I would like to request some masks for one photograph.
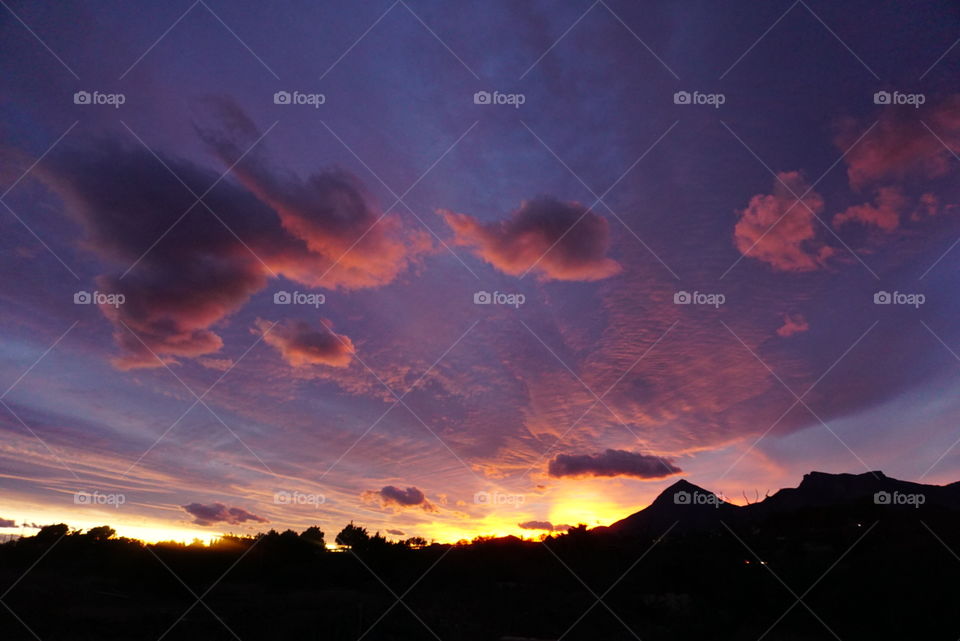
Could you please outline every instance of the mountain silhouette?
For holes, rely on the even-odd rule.
[[[669,486],[646,508],[610,525],[605,529],[596,528],[592,531],[599,533],[606,531],[617,534],[643,534],[658,535],[673,527],[680,530],[698,529],[716,524],[736,506],[725,501],[719,496],[682,478]]]
[[[899,480],[887,476],[881,471],[872,471],[859,474],[812,471],[804,475],[798,487],[781,489],[760,501],[741,506],[724,501],[722,496],[682,479],[664,489],[649,506],[608,526],[603,526],[590,530],[598,534],[635,535],[657,535],[674,526],[678,532],[722,527],[721,521],[733,524],[750,524],[778,515],[782,516],[809,510],[837,509],[846,506],[923,509],[937,509],[960,510],[960,482],[939,486]]]

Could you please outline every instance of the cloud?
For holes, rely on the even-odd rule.
[[[784,324],[778,328],[776,333],[782,337],[788,337],[798,333],[808,331],[809,325],[805,318],[800,314],[784,314]]]
[[[386,532],[393,535],[397,536],[401,536],[405,535],[404,531],[396,529],[387,529]]]
[[[852,187],[859,189],[869,184],[885,179],[901,180],[910,177],[934,178],[947,174],[952,158],[951,150],[960,151],[960,95],[955,95],[927,109],[922,120],[916,116],[912,108],[884,108],[876,126],[851,149],[866,127],[851,118],[841,122],[835,140],[836,147],[844,151],[850,149],[845,157],[848,179]]]
[[[483,224],[470,215],[441,210],[440,214],[455,233],[455,244],[471,247],[476,255],[502,272],[516,276],[531,270],[543,280],[594,281],[614,275],[621,270],[620,264],[605,256],[609,246],[609,233],[607,221],[576,202],[565,203],[551,197],[542,196],[529,201],[524,201],[508,220]]]
[[[899,187],[880,187],[875,198],[875,204],[866,203],[849,207],[845,211],[835,215],[832,222],[835,227],[852,222],[858,222],[864,225],[873,225],[885,232],[891,232],[897,229],[900,223],[900,214],[906,206],[906,199]]]
[[[269,271],[200,204],[191,208],[195,199],[148,151],[107,141],[57,149],[37,172],[64,201],[66,214],[79,223],[83,230],[81,245],[116,268],[120,274],[99,276],[96,283],[99,291],[123,294],[126,302],[118,307],[101,306],[102,313],[115,324],[114,338],[123,353],[113,362],[121,369],[161,366],[154,353],[169,364],[179,357],[194,357],[219,351],[223,340],[209,328],[241,307],[251,295],[266,285]],[[204,199],[210,208],[229,218],[231,227],[241,238],[278,238],[281,231],[269,225],[272,213],[248,193],[224,181]],[[195,193],[202,193],[218,178],[215,173],[174,157],[164,161]]]
[[[303,180],[269,165],[259,146],[225,177],[212,170],[159,151],[156,157],[141,146],[100,138],[57,147],[35,172],[64,202],[64,213],[81,226],[80,245],[100,258],[114,270],[95,279],[98,291],[122,294],[126,302],[118,307],[101,305],[100,310],[112,323],[121,354],[112,361],[120,369],[153,367],[217,353],[224,344],[214,327],[246,304],[274,276],[282,274],[304,286],[351,289],[378,287],[389,283],[431,245],[419,231],[405,233],[398,218],[381,218],[356,179],[340,170],[323,171]],[[204,139],[218,150],[220,158],[235,160],[229,150],[244,144],[257,130],[237,108],[218,111],[216,123],[203,130]],[[205,194],[201,204],[193,195]]]
[[[14,520],[8,519],[0,518],[0,528],[13,528],[17,527]]]
[[[815,215],[823,211],[824,203],[820,195],[812,190],[803,197],[809,186],[799,172],[780,172],[771,194],[759,194],[752,197],[747,207],[738,213],[739,219],[735,226],[734,235],[736,247],[742,254],[764,262],[781,271],[811,271],[821,268],[827,259],[835,253],[833,249],[817,239],[817,221]],[[803,196],[802,202],[797,202],[797,196]]]
[[[215,124],[197,126],[197,132],[226,166],[234,166],[232,172],[249,191],[275,211],[284,230],[299,241],[300,251],[272,256],[271,266],[294,280],[311,286],[351,289],[383,286],[393,281],[416,257],[432,248],[428,233],[420,229],[403,229],[399,216],[385,216],[373,206],[361,183],[345,171],[335,168],[321,170],[305,178],[271,168],[261,150],[262,143],[247,153],[263,134],[236,104],[227,99],[212,98],[205,101]]]
[[[608,449],[598,455],[570,455],[560,454],[550,461],[548,468],[549,475],[553,477],[603,477],[626,476],[647,479],[658,479],[680,473],[682,470],[674,465],[670,459],[621,450]]]
[[[206,368],[225,372],[232,368],[234,364],[234,360],[227,358],[199,358],[197,362]]]
[[[436,506],[428,500],[422,491],[415,487],[409,487],[405,490],[389,485],[379,490],[364,491],[360,497],[367,502],[379,501],[382,507],[390,507],[398,509],[413,508],[420,508],[427,512],[437,512]]]
[[[556,531],[568,531],[572,526],[564,524],[560,525],[555,525],[548,521],[539,521],[533,520],[520,523],[517,525],[522,529]]]
[[[915,222],[930,217],[937,216],[941,211],[941,206],[940,199],[933,193],[928,192],[922,194],[919,199],[919,203],[915,209],[911,214],[910,219]]]
[[[302,367],[312,365],[325,365],[335,367],[347,367],[351,361],[356,348],[348,336],[336,333],[324,323],[318,329],[303,321],[291,321],[272,323],[262,319],[256,319],[256,330],[263,335],[265,342],[278,350],[283,358],[293,367]]]
[[[268,523],[268,519],[258,516],[238,507],[230,507],[218,502],[207,505],[197,503],[181,506],[187,513],[194,517],[194,523],[201,526],[207,526],[222,522],[233,525],[241,524],[247,521],[262,523]]]

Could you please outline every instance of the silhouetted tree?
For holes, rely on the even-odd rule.
[[[416,536],[406,539],[404,542],[405,545],[411,548],[418,549],[427,546],[427,540],[422,537]]]
[[[84,536],[94,541],[100,542],[108,540],[115,536],[116,532],[114,529],[109,526],[105,525],[103,526],[95,527],[88,530]]]
[[[313,544],[317,546],[321,549],[325,549],[325,533],[317,526],[311,526],[305,530],[300,534],[300,538],[305,541]]]
[[[60,523],[61,524],[49,525],[42,527],[35,537],[35,540],[42,543],[53,543],[69,533],[69,528],[66,524]]]
[[[344,527],[336,537],[335,541],[338,545],[342,545],[354,549],[361,549],[366,548],[370,540],[370,536],[365,528],[359,526],[355,526],[352,521],[348,525]]]

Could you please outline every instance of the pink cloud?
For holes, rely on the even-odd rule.
[[[899,187],[880,187],[873,203],[866,203],[849,207],[843,212],[836,214],[833,219],[833,225],[837,227],[852,222],[858,222],[864,225],[873,225],[885,232],[891,232],[897,229],[900,223],[900,215],[906,205],[906,199]]]
[[[271,268],[305,285],[316,287],[354,289],[382,286],[392,282],[415,258],[433,248],[428,233],[421,229],[404,229],[398,216],[385,216],[373,206],[361,183],[352,175],[335,168],[318,171],[305,178],[271,167],[258,146],[250,154],[243,155],[262,135],[258,128],[237,105],[228,100],[210,99],[209,104],[217,123],[210,127],[197,127],[201,137],[248,190],[275,212],[284,230],[297,241],[280,247],[265,247],[260,249]]]
[[[264,337],[264,341],[278,350],[283,358],[293,367],[303,367],[311,365],[325,365],[335,367],[347,367],[351,361],[356,348],[348,336],[336,333],[324,323],[319,330],[305,322],[299,321],[281,322],[274,324],[259,318],[256,323],[256,328]]]
[[[458,245],[471,247],[476,255],[502,272],[517,276],[531,270],[543,280],[594,281],[612,276],[621,270],[620,264],[605,256],[609,246],[609,231],[607,221],[577,202],[562,202],[550,197],[539,197],[529,201],[524,201],[508,220],[485,224],[470,215],[441,210],[440,214],[455,233],[455,241]]]
[[[781,271],[811,271],[821,268],[835,250],[817,239],[817,216],[824,208],[823,198],[813,190],[807,193],[799,203],[796,196],[804,195],[809,186],[799,172],[780,172],[771,194],[759,194],[752,197],[746,209],[739,212],[739,219],[734,228],[734,236],[736,247],[742,254],[764,262]]]
[[[921,195],[918,205],[911,214],[910,219],[915,222],[926,218],[935,216],[939,214],[941,210],[940,199],[935,194],[927,192]]]
[[[931,178],[943,176],[948,170],[952,157],[948,147],[960,153],[960,95],[956,95],[925,111],[922,122],[913,108],[884,108],[877,125],[851,149],[851,145],[863,134],[864,126],[850,118],[842,122],[834,142],[842,151],[850,150],[845,158],[849,182],[856,189],[883,179],[902,179],[912,176]],[[925,121],[936,136],[925,127]]]
[[[798,333],[804,332],[809,329],[809,325],[806,319],[800,314],[784,314],[784,324],[778,328],[776,333],[782,337],[788,337]]]

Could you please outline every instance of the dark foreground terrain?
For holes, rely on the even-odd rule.
[[[228,538],[213,546],[149,545],[113,537],[108,527],[70,534],[65,526],[48,526],[37,535],[0,545],[0,639],[37,639],[45,641],[196,639],[411,640],[585,639],[654,641],[684,639],[759,640],[868,639],[957,640],[960,627],[960,485],[928,486],[892,480],[879,473],[856,475],[807,474],[798,488],[785,490],[749,506],[735,507],[682,480],[667,490],[651,506],[607,528],[579,528],[539,543],[514,539],[478,540],[468,545],[391,544],[358,528],[346,527],[337,540],[353,545],[351,552],[326,552],[321,531],[271,533],[254,539]]]

